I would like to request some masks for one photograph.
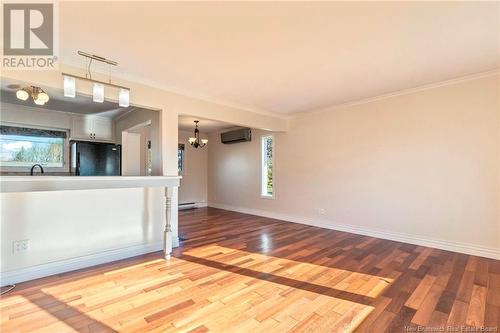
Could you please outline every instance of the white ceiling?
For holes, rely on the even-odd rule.
[[[82,64],[75,51],[81,50],[119,61],[119,73],[126,73],[127,78],[156,84],[164,88],[189,95],[255,110],[291,113],[358,100],[396,91],[494,69],[500,67],[499,34],[500,2],[423,2],[147,2],[60,2],[60,45],[62,62]]]
[[[108,101],[101,103],[92,102],[92,97],[79,94],[74,98],[70,98],[64,97],[62,89],[58,89],[47,87],[40,87],[49,95],[50,99],[44,106],[37,105],[30,99],[23,101],[16,98],[16,90],[36,83],[33,82],[29,83],[2,78],[0,88],[1,101],[5,103],[21,105],[28,107],[33,107],[50,110],[75,113],[89,115],[96,115],[109,118],[113,118],[125,113],[134,107],[123,108],[119,107],[117,103]]]
[[[194,131],[195,127],[194,120],[199,120],[198,126],[201,133],[208,133],[215,132],[232,128],[237,127],[228,123],[196,117],[188,116],[178,116],[178,125],[180,130],[187,131]]]

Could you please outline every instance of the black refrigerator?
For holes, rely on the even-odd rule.
[[[121,145],[109,143],[78,141],[70,141],[70,157],[71,155],[70,171],[71,175],[80,176],[121,176]]]

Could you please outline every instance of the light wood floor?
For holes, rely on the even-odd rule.
[[[187,238],[168,263],[163,260],[160,252],[20,284],[15,291],[0,299],[1,332],[303,332],[407,332],[419,325],[430,327],[498,327],[500,319],[500,261],[471,256],[269,219],[209,208],[180,212],[180,234]]]

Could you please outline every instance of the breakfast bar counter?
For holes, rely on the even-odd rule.
[[[54,191],[81,190],[122,188],[169,187],[178,187],[180,182],[181,176],[2,176],[0,179],[0,193],[25,192]]]

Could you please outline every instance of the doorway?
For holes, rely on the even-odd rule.
[[[152,159],[151,148],[152,144],[151,123],[149,120],[148,122],[140,124],[128,129],[122,131],[122,175],[127,176],[148,176],[152,175]]]

